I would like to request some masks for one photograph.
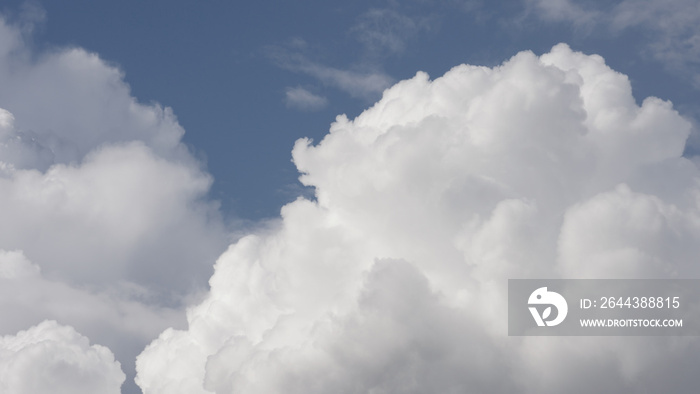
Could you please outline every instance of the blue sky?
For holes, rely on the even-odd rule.
[[[699,278],[700,228],[700,135],[700,11],[695,0],[510,0],[260,1],[256,2],[160,0],[4,0],[0,7],[0,314],[0,391],[41,394],[63,387],[70,393],[178,394],[282,392],[463,392],[465,387],[504,393],[556,393],[590,389],[579,382],[597,382],[604,392],[682,391],[699,383],[687,366],[700,363],[700,342],[691,339],[680,350],[673,338],[648,338],[514,339],[504,334],[505,286],[509,278]],[[544,367],[525,362],[534,354]]]
[[[673,101],[675,107],[692,117],[699,103],[699,90],[688,83],[688,73],[697,68],[698,53],[680,53],[689,59],[685,66],[676,66],[654,56],[656,41],[665,39],[649,20],[624,28],[613,27],[601,18],[582,22],[547,11],[547,5],[566,2],[507,1],[499,2],[465,1],[410,1],[350,2],[316,1],[295,2],[167,1],[74,1],[26,3],[12,0],[4,2],[5,15],[22,20],[22,10],[43,10],[31,39],[37,51],[74,45],[97,53],[106,61],[121,68],[134,96],[144,103],[155,101],[172,108],[186,132],[184,141],[203,159],[215,180],[211,197],[220,200],[226,216],[254,220],[277,216],[282,205],[302,193],[289,152],[295,140],[304,136],[320,140],[337,114],[355,116],[379,98],[382,89],[392,82],[412,77],[419,69],[436,78],[460,63],[493,66],[523,49],[542,54],[561,41],[583,52],[600,54],[612,68],[629,75],[636,98],[653,95]],[[387,85],[375,82],[376,90],[350,92],[333,80],[343,71],[357,77],[375,74],[383,77]],[[322,105],[300,107],[285,101],[287,89],[301,88],[321,98]],[[611,13],[608,2],[585,2],[580,7],[585,10]],[[302,71],[304,64],[328,69],[329,75],[321,78],[319,70]]]

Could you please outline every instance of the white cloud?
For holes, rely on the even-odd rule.
[[[288,106],[298,109],[308,111],[316,111],[325,107],[328,103],[328,101],[325,97],[317,95],[301,87],[288,87],[285,91],[285,100]]]
[[[60,325],[54,321],[44,321],[38,325],[13,335],[0,337],[0,392],[11,394],[92,394],[96,393],[113,394],[120,393],[120,388],[125,378],[119,364],[109,350],[103,346],[97,345],[90,346],[88,339],[76,332],[72,327]]]
[[[185,164],[170,162],[158,157],[140,141],[122,145],[110,145],[94,150],[84,158],[80,165],[54,164],[45,171],[7,169],[0,179],[0,211],[4,220],[0,221],[0,237],[4,249],[21,249],[47,273],[73,283],[106,286],[118,281],[128,281],[150,288],[162,302],[171,302],[184,295],[196,285],[204,283],[210,274],[209,261],[213,261],[224,239],[221,228],[217,227],[215,207],[202,200],[211,184],[209,176]]]
[[[128,281],[154,288],[161,302],[175,302],[194,287],[203,285],[210,274],[209,264],[227,242],[216,204],[205,199],[212,180],[180,140],[184,132],[169,108],[140,104],[132,97],[120,71],[106,64],[96,55],[77,48],[34,54],[27,48],[17,28],[0,21],[0,85],[0,170],[0,213],[0,248],[22,250],[48,274],[69,282],[103,286],[108,281]]]
[[[45,170],[48,165],[55,163],[67,163],[79,161],[94,148],[106,143],[116,143],[137,140],[143,141],[160,156],[175,160],[191,160],[180,140],[184,132],[177,122],[171,110],[157,105],[141,105],[133,98],[120,70],[106,64],[96,55],[77,48],[54,51],[49,53],[32,56],[13,27],[0,22],[0,34],[9,38],[0,43],[0,82],[4,88],[0,92],[0,106],[14,115],[17,137],[26,145],[33,144],[35,151],[45,153],[46,157],[32,164],[37,168]]]
[[[524,51],[496,68],[460,65],[432,82],[424,72],[390,87],[376,104],[353,120],[339,116],[326,137],[315,146],[305,139],[297,141],[292,154],[304,184],[315,187],[317,201],[298,200],[285,206],[278,227],[242,238],[217,260],[208,298],[188,311],[188,330],[168,329],[139,356],[137,381],[146,393],[365,393],[484,392],[539,393],[638,392],[645,389],[685,391],[696,383],[694,373],[679,373],[698,362],[698,341],[692,338],[519,338],[506,336],[506,279],[517,277],[624,276],[697,277],[700,272],[693,262],[700,251],[698,167],[681,155],[691,126],[666,102],[652,97],[637,106],[627,77],[608,68],[601,57],[573,52],[564,44],[539,57]]]
[[[144,105],[133,98],[120,70],[81,48],[57,48],[44,52],[33,52],[27,44],[29,30],[0,21],[0,203],[0,251],[1,263],[0,334],[11,334],[50,318],[72,326],[114,349],[128,376],[134,377],[134,358],[154,336],[168,326],[178,325],[183,318],[182,304],[199,296],[211,274],[211,264],[229,242],[216,202],[209,201],[207,194],[213,180],[180,140],[184,132],[170,109],[156,104]]]

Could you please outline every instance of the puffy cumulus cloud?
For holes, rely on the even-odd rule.
[[[72,327],[60,325],[54,321],[46,321],[17,334],[0,337],[0,386],[2,393],[15,394],[52,394],[56,393],[85,394],[101,393],[110,394],[120,393],[120,387],[125,380],[125,376],[110,350],[103,346],[97,345],[90,346],[88,339],[76,332]]]
[[[20,251],[10,251],[0,250],[0,310],[5,318],[0,321],[0,333],[13,333],[47,319],[68,322],[82,333],[94,340],[113,349],[117,357],[123,360],[122,366],[133,369],[133,359],[165,326],[181,326],[184,319],[179,310],[145,304],[130,296],[137,291],[131,288],[124,288],[98,292],[46,278],[38,265],[34,264]]]
[[[217,203],[207,197],[213,179],[180,141],[184,131],[170,109],[156,104],[144,105],[131,96],[122,71],[81,48],[59,48],[37,53],[26,42],[31,32],[0,19],[0,232],[0,274],[2,300],[0,304],[0,334],[11,334],[49,318],[74,326],[93,339],[112,347],[130,377],[134,377],[134,358],[163,328],[180,325],[183,302],[199,295],[212,271],[211,265],[230,240],[220,216]],[[133,382],[126,381],[127,393],[136,389]]]
[[[297,141],[292,153],[303,183],[316,189],[316,201],[300,199],[283,207],[279,226],[241,238],[217,260],[208,298],[188,311],[188,330],[168,329],[139,356],[137,382],[145,393],[417,393],[510,392],[523,393],[592,392],[687,391],[698,383],[689,365],[696,365],[699,353],[696,339],[507,337],[507,278],[698,277],[695,258],[700,250],[700,207],[697,165],[682,156],[691,125],[665,101],[650,97],[637,106],[627,77],[609,68],[600,56],[577,53],[562,43],[540,57],[525,51],[495,68],[460,65],[433,81],[423,72],[386,90],[381,100],[353,120],[340,115],[323,140],[314,146],[307,138]]]
[[[124,75],[118,68],[108,65],[97,55],[76,47],[37,54],[28,48],[18,28],[9,25],[0,19],[0,79],[0,107],[14,114],[16,129],[10,140],[6,137],[4,144],[11,143],[19,148],[31,151],[33,155],[25,154],[19,164],[24,168],[35,168],[44,170],[51,164],[79,161],[93,149],[108,142],[143,141],[161,156],[174,159],[189,160],[186,148],[179,143],[184,131],[169,108],[163,108],[158,105],[141,105],[130,94],[129,87],[123,80]]]
[[[0,180],[0,210],[4,219],[0,223],[0,236],[3,248],[23,250],[31,259],[41,265],[45,273],[70,282],[102,286],[121,281],[129,281],[148,288],[161,299],[171,300],[170,290],[181,291],[180,297],[194,285],[205,282],[210,273],[206,259],[213,261],[223,241],[223,234],[216,225],[216,207],[200,201],[206,194],[211,182],[209,176],[192,167],[160,158],[140,141],[126,144],[110,145],[93,150],[80,164],[55,164],[46,171],[6,169]]]
[[[227,240],[216,204],[206,199],[212,180],[180,140],[184,132],[169,108],[140,104],[131,95],[120,70],[107,64],[96,55],[78,48],[58,49],[43,53],[32,52],[27,46],[19,28],[0,21],[0,116],[0,217],[0,249],[21,250],[49,276],[89,286],[103,286],[108,282],[130,282],[150,288],[158,302],[174,303],[195,287],[205,284],[210,272],[210,263],[225,247]]]

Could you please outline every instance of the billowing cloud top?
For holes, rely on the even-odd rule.
[[[19,27],[8,24],[0,15],[0,316],[0,334],[5,335],[35,327],[44,333],[47,319],[72,327],[95,342],[112,348],[129,376],[134,377],[134,357],[162,330],[183,320],[178,309],[186,300],[206,287],[212,263],[229,241],[216,204],[206,196],[213,180],[180,140],[184,132],[170,109],[154,104],[142,104],[132,97],[121,71],[95,55],[79,48],[57,48],[42,52],[32,51]],[[110,389],[87,384],[83,391],[59,379],[62,369],[78,382],[100,371],[104,351],[70,347],[79,334],[75,333],[56,345],[58,354],[47,351],[45,360],[40,359],[42,343],[16,355],[24,366],[17,366],[13,358],[7,360],[8,373],[0,378],[4,382],[28,379],[25,386],[0,389],[2,393],[118,392],[122,380],[107,376]],[[61,365],[64,350],[82,363],[100,362],[93,367],[72,369],[71,364]],[[47,380],[36,379],[39,386],[32,386],[30,370],[44,366],[53,370]]]
[[[143,141],[160,156],[188,160],[186,149],[179,143],[184,131],[177,122],[171,110],[157,105],[142,105],[133,98],[120,70],[107,64],[96,55],[79,48],[65,49],[37,55],[28,48],[18,29],[0,20],[0,87],[0,101],[5,111],[0,127],[6,128],[7,110],[16,118],[19,128],[13,139],[4,131],[4,145],[0,151],[4,162],[12,160],[15,167],[45,169],[51,164],[76,162],[80,160],[95,148],[107,143],[116,143],[136,140]]]
[[[204,284],[210,273],[209,264],[227,243],[216,206],[205,198],[213,180],[180,140],[184,132],[169,108],[138,103],[132,96],[120,70],[107,64],[96,55],[77,48],[55,50],[47,53],[33,53],[25,43],[18,29],[0,20],[0,181],[0,249],[21,250],[47,274],[74,283],[100,286],[128,281],[152,289],[153,297],[164,303],[175,304],[193,287]]]
[[[67,393],[76,394],[92,394],[97,393],[118,394],[125,376],[110,350],[105,347],[97,345],[90,346],[88,340],[70,327],[60,325],[54,321],[46,321],[18,334],[0,337],[0,391],[4,393],[19,394]]]
[[[496,68],[460,65],[432,82],[423,72],[386,90],[381,100],[352,121],[340,115],[325,138],[315,146],[307,139],[298,140],[292,153],[303,183],[315,187],[317,201],[300,199],[284,207],[279,227],[242,238],[217,260],[208,298],[188,311],[189,330],[167,330],[139,356],[137,382],[146,394],[201,393],[428,393],[499,392],[519,393],[679,391],[695,379],[687,367],[699,361],[696,340],[619,338],[518,338],[506,336],[506,279],[536,277],[590,278],[698,277],[698,266],[692,263],[700,250],[699,169],[682,155],[691,126],[667,102],[651,97],[637,105],[627,77],[610,69],[601,57],[574,52],[562,43],[540,57],[524,51]]]

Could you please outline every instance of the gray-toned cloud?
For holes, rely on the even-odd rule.
[[[166,326],[182,326],[184,318],[179,310],[161,307],[138,301],[141,295],[138,288],[125,286],[117,287],[113,285],[111,290],[91,290],[47,278],[43,275],[39,266],[33,263],[20,251],[8,251],[0,250],[0,310],[5,318],[0,321],[0,333],[14,333],[36,324],[46,319],[68,322],[82,334],[99,343],[112,349],[126,371],[133,371],[134,356]]]
[[[146,394],[215,393],[459,393],[468,392],[537,393],[639,392],[649,389],[682,392],[697,386],[697,377],[686,367],[698,362],[698,342],[693,338],[508,338],[506,331],[506,282],[509,277],[698,277],[700,269],[694,261],[700,250],[699,169],[681,154],[692,126],[665,101],[650,97],[637,106],[627,77],[609,68],[601,57],[574,52],[564,44],[539,57],[524,51],[496,68],[461,65],[433,81],[423,72],[386,90],[381,100],[353,120],[340,115],[324,139],[315,146],[307,139],[298,140],[292,153],[303,183],[316,189],[316,201],[298,200],[285,206],[278,227],[246,236],[233,245],[217,260],[208,298],[188,311],[188,330],[168,329],[139,356],[137,381]]]
[[[88,339],[76,332],[72,327],[60,325],[54,321],[45,321],[18,334],[0,337],[0,391],[9,394],[90,394],[98,393],[118,394],[125,376],[110,350],[101,345],[90,345]]]

